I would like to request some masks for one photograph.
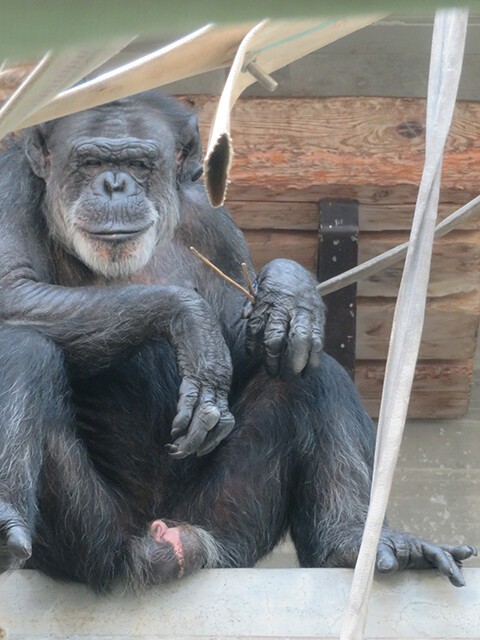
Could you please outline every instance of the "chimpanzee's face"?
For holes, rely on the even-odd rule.
[[[140,114],[131,106],[123,109],[119,118],[119,110],[108,105],[59,120],[48,135],[41,127],[33,129],[28,145],[27,152],[34,172],[46,181],[45,212],[51,233],[60,243],[93,271],[110,279],[127,277],[148,263],[158,243],[170,239],[178,222],[179,210],[177,183],[179,164],[178,136],[160,114],[147,110]]]

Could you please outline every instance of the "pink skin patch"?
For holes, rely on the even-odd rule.
[[[173,547],[175,555],[179,564],[180,569],[178,578],[180,578],[184,575],[185,567],[183,548],[180,536],[180,527],[169,527],[161,520],[155,520],[150,527],[150,532],[155,541],[159,543],[170,543]]]

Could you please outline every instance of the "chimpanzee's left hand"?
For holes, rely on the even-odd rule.
[[[243,315],[248,320],[246,332],[246,350],[249,355],[263,353],[265,368],[271,376],[287,377],[300,374],[307,375],[315,371],[319,364],[324,342],[325,307],[316,289],[317,283],[311,274],[293,260],[276,259],[266,265],[260,271],[255,282],[256,298],[255,302],[246,304]]]
[[[379,573],[392,573],[399,570],[408,569],[423,569],[434,568],[447,577],[454,586],[459,587],[466,585],[461,571],[462,561],[478,554],[477,548],[472,545],[455,546],[451,545],[435,545],[425,540],[406,533],[391,530],[385,527],[382,532],[377,550],[376,569]]]

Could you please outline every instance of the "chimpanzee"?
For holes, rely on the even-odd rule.
[[[313,276],[295,262],[279,259],[269,263],[256,275],[254,303],[199,261],[189,249],[193,245],[236,281],[242,281],[242,261],[253,272],[245,240],[224,209],[211,209],[200,181],[201,151],[195,115],[177,101],[152,91],[33,127],[7,146],[0,161],[0,569],[27,566],[58,578],[84,582],[100,592],[119,582],[136,589],[185,575],[203,567],[251,567],[290,532],[302,567],[353,567],[357,556],[369,499],[374,441],[372,425],[346,372],[322,351],[324,310]],[[377,568],[381,573],[409,567],[436,567],[457,586],[464,584],[460,562],[476,553],[474,546],[438,547],[415,537],[384,528],[378,551]]]

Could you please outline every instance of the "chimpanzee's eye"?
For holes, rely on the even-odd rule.
[[[130,160],[127,165],[131,168],[144,169],[148,169],[147,165],[144,161],[140,160]]]
[[[88,158],[83,161],[83,165],[87,167],[98,167],[102,164],[100,160],[93,158]]]

